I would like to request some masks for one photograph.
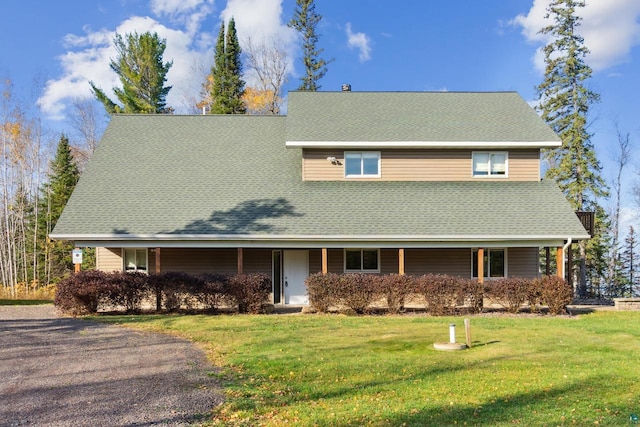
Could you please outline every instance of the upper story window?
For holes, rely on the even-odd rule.
[[[344,249],[345,268],[345,272],[380,272],[379,263],[379,259],[380,253],[379,249]]]
[[[360,177],[380,177],[380,151],[367,151],[365,152],[345,152],[345,177],[349,178]]]
[[[124,267],[125,271],[142,271],[147,272],[148,259],[147,254],[147,249],[124,248]]]
[[[473,172],[473,177],[507,177],[507,171],[508,157],[507,152],[472,152]]]

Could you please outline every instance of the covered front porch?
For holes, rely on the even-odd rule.
[[[270,247],[266,248],[248,247],[225,248],[189,247],[143,247],[130,244],[124,247],[97,247],[97,269],[105,271],[145,271],[151,273],[170,271],[181,271],[192,274],[213,273],[229,275],[248,273],[263,273],[269,275],[273,282],[273,303],[278,304],[308,304],[304,280],[312,273],[357,273],[422,275],[427,274],[445,274],[453,276],[477,278],[481,282],[499,277],[520,277],[533,278],[543,274],[555,274],[564,278],[564,262],[566,247],[562,246],[548,247],[547,252],[556,257],[555,263],[547,263],[547,268],[559,266],[553,273],[540,268],[540,246],[494,245],[480,247],[411,247],[407,248],[387,247],[318,247]]]

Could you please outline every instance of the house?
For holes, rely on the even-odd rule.
[[[540,149],[560,147],[560,140],[517,93],[376,93],[344,91],[340,92],[290,92],[287,116],[207,115],[115,115],[50,237],[74,241],[78,247],[97,247],[97,269],[106,270],[212,272],[224,274],[263,272],[273,277],[273,301],[277,304],[306,304],[305,277],[317,272],[359,272],[415,274],[440,273],[467,277],[490,278],[507,276],[538,277],[540,248],[552,248],[559,262],[558,275],[564,275],[564,252],[569,243],[590,238],[556,184],[540,178]]]

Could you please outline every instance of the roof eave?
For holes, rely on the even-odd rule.
[[[436,248],[441,247],[530,247],[561,246],[568,240],[576,241],[588,239],[588,233],[568,235],[433,235],[420,236],[416,235],[204,235],[190,234],[95,234],[50,234],[51,239],[75,241],[77,246],[132,247],[136,246],[147,247],[264,247],[282,248],[287,247],[310,248],[377,247],[375,248],[422,247]]]
[[[285,141],[286,148],[341,148],[345,149],[384,148],[404,149],[423,148],[441,149],[445,148],[468,149],[488,148],[495,149],[522,148],[556,148],[562,145],[561,140],[555,140],[551,141],[449,141]]]

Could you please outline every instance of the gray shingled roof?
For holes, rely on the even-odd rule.
[[[290,92],[288,98],[288,115],[286,141],[449,141],[475,142],[488,141],[515,142],[559,142],[557,135],[542,121],[531,107],[515,92],[477,93],[435,92]]]
[[[269,236],[283,240],[297,236],[342,236],[348,237],[376,236],[382,240],[402,236],[433,240],[466,236],[513,238],[544,236],[556,238],[585,238],[586,234],[563,195],[553,182],[304,182],[301,178],[301,149],[285,149],[284,138],[288,117],[226,116],[116,115],[112,119],[99,147],[86,169],[51,237],[78,240],[97,240],[99,235],[146,236],[160,235],[183,236],[189,239],[213,240],[216,235],[237,235],[240,240],[252,236]]]

